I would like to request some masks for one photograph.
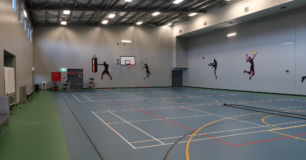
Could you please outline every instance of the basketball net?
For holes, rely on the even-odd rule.
[[[130,68],[131,63],[127,63],[127,67]]]

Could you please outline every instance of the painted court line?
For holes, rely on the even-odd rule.
[[[109,125],[101,118],[95,113],[92,111],[91,112],[99,119],[112,130],[120,137],[126,142],[133,148],[136,149],[132,144],[128,141],[120,134],[114,129]]]
[[[292,137],[286,136],[286,137],[282,137],[278,138],[265,140],[261,141],[254,142],[241,144],[235,145],[233,145],[233,147],[237,147],[241,146],[246,145],[257,143],[259,143],[271,141],[283,139],[290,138]],[[164,146],[162,145],[150,145],[152,146],[148,146],[136,147],[135,149],[149,148],[151,147]],[[203,139],[197,139],[195,140],[191,140],[191,142],[198,141],[200,141],[205,140]],[[295,137],[302,136],[306,135],[306,132],[305,134],[293,135]],[[175,143],[165,143],[165,145],[172,145]],[[180,143],[186,143],[189,141],[179,141],[181,142],[177,142]],[[205,138],[205,139],[209,139],[210,138]]]
[[[188,118],[201,117],[206,116],[210,116],[208,115],[197,115],[195,116],[189,116],[179,117],[165,118],[166,119],[175,119]],[[148,121],[152,121],[163,120],[161,119],[150,119],[148,120],[143,120],[129,121],[127,122],[141,122]],[[123,123],[127,123],[125,122],[112,122],[107,124],[114,124]]]
[[[194,131],[196,130],[194,130],[189,128],[176,123],[160,117],[145,111],[135,107],[129,105],[111,98],[107,97],[97,93],[97,94],[102,96],[103,97],[110,99],[114,101],[122,104],[127,106],[131,108],[133,108],[142,112],[158,118],[160,119],[164,119],[163,120],[176,125],[189,130]],[[197,132],[203,135],[214,139],[220,142],[224,143],[228,145],[233,146],[232,144],[226,142],[216,138],[210,136],[202,133],[201,132]]]
[[[266,130],[262,130],[258,131],[248,132],[236,134],[227,135],[214,137],[215,138],[221,138],[235,136],[249,134],[255,133],[266,132],[274,130],[280,130],[278,129],[268,129]],[[262,128],[262,126],[258,126],[256,127],[244,128],[229,130],[213,132],[203,133],[206,134],[211,134],[222,133],[235,131],[251,129],[258,128]],[[174,137],[160,138],[159,140],[171,139],[175,139],[183,137],[181,136],[178,136]],[[143,142],[156,141],[151,139],[152,140],[147,140],[139,141],[129,142],[132,143],[141,143]],[[297,126],[287,127],[283,129],[297,128],[295,127],[302,127],[306,126],[306,125],[299,125]],[[200,139],[195,139],[198,140],[202,140],[213,139],[211,138],[204,138]],[[199,136],[202,134],[197,134],[194,136]],[[285,125],[285,123],[283,124],[277,124],[280,125]],[[185,137],[189,137],[192,135],[189,135]],[[186,142],[188,141],[183,141]],[[288,124],[287,122],[286,124]],[[288,136],[287,134],[286,136]]]
[[[186,109],[193,110],[199,112],[200,112],[213,115],[220,117],[223,117],[224,119],[225,116],[220,115],[207,112],[203,111],[190,108],[188,108]],[[229,119],[238,120],[238,121],[246,123],[255,125],[259,126],[263,126],[265,125],[262,125],[250,122],[246,121],[233,118],[229,118]],[[267,127],[271,128],[270,127],[270,126],[265,126]]]
[[[76,96],[75,97],[73,93],[72,96],[80,102],[81,102]]]
[[[164,143],[154,137],[146,132],[140,129],[127,121],[114,113],[110,111],[108,112],[114,115],[128,124],[142,132],[155,140],[164,145]]]
[[[82,94],[81,95],[90,101],[92,102],[94,101],[90,99]]]

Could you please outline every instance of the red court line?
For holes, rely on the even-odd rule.
[[[99,95],[103,97],[107,98],[116,102],[120,103],[129,107],[137,110],[150,115],[163,120],[176,125],[192,131],[196,131],[194,130],[189,128],[176,123],[160,117],[145,111],[129,105],[116,100],[102,95],[97,93]],[[226,144],[234,147],[235,146],[231,144],[221,140],[205,134],[200,132],[198,132],[198,133],[208,137],[216,140]]]
[[[265,142],[277,140],[289,138],[292,138],[288,136],[287,137],[283,137],[272,139],[265,140],[253,142],[241,144],[235,145],[231,144],[221,140],[205,134],[200,132],[196,132],[198,133],[210,138],[211,138],[218,141],[231,146],[233,147],[237,147],[240,146],[253,144]],[[124,103],[108,97],[102,95],[97,93],[99,95],[103,97],[107,98],[116,102],[120,103],[129,107],[145,113],[155,117],[163,120],[176,125],[192,131],[196,131],[194,130],[189,128],[176,123],[160,117],[145,111],[129,105]],[[293,136],[301,136],[306,135],[306,132],[305,134],[295,135]]]
[[[197,106],[199,107],[195,107],[181,108],[177,108],[163,109],[149,110],[145,110],[148,111],[154,111],[167,110],[172,110],[185,109],[194,108],[198,108],[211,107],[219,107],[217,106]]]

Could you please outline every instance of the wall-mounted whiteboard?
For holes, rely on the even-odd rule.
[[[15,93],[15,79],[14,68],[8,67],[4,67],[4,72],[5,88],[5,95]]]

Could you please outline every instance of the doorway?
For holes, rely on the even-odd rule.
[[[182,87],[183,85],[183,70],[172,70],[172,87]]]

